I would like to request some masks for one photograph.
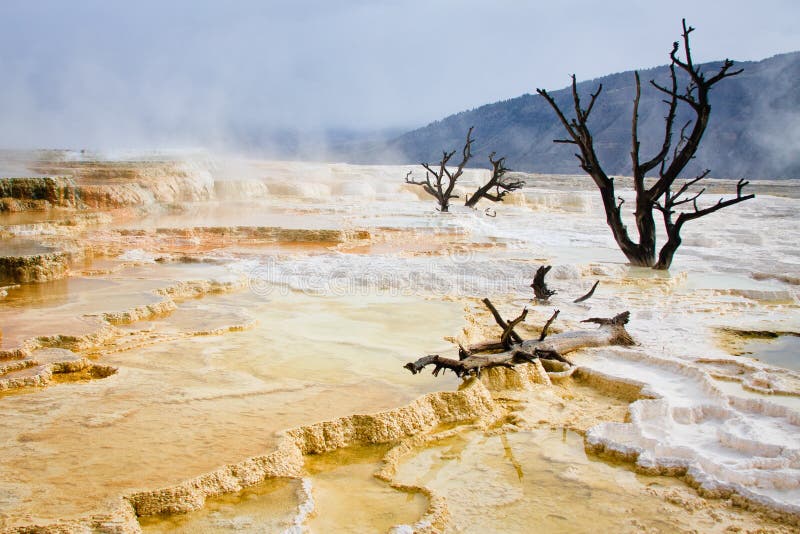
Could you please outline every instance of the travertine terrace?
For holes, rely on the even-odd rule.
[[[460,532],[473,528],[507,530],[521,520],[550,531],[740,529],[791,532],[800,522],[800,370],[787,352],[797,349],[800,228],[793,224],[800,199],[800,184],[794,181],[755,183],[756,199],[725,215],[725,225],[709,216],[688,232],[669,273],[628,267],[606,229],[596,193],[583,177],[525,175],[527,186],[490,211],[453,206],[451,214],[437,213],[421,191],[403,183],[407,168],[261,161],[199,153],[109,155],[52,151],[5,155],[8,176],[0,180],[0,473],[0,530],[9,532],[326,531],[333,529]],[[534,338],[555,307],[561,310],[553,332],[575,330],[581,320],[631,310],[632,347],[594,347],[569,354],[577,369],[571,373],[548,361],[485,371],[479,379],[409,374],[402,365],[426,354],[456,355],[458,347],[497,335],[483,298],[491,297],[506,318],[527,306],[531,312],[518,329]],[[538,265],[554,265],[547,281],[559,292],[546,304],[533,302],[529,284]],[[459,195],[475,186],[486,171],[468,170]],[[598,291],[587,302],[572,303],[599,279]]]

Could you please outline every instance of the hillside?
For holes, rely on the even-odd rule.
[[[776,56],[757,62],[737,62],[736,67],[745,69],[742,74],[724,81],[712,89],[712,114],[706,134],[691,171],[710,168],[713,177],[784,178],[800,178],[800,86],[796,83],[800,76],[800,51]],[[564,135],[561,125],[543,98],[536,94],[526,94],[519,97],[487,105],[453,115],[402,135],[388,142],[349,147],[347,159],[356,162],[413,163],[438,159],[443,149],[461,149],[468,126],[475,125],[475,166],[486,166],[486,154],[493,151],[506,156],[508,166],[519,171],[554,173],[575,173],[580,171],[571,146],[554,144],[552,140]],[[603,90],[590,119],[597,150],[608,174],[629,174],[631,104],[633,99],[633,70],[578,83],[581,94],[587,94],[602,82]],[[661,101],[663,95],[649,85],[651,78],[663,83],[668,77],[668,66],[640,71],[643,90],[640,111],[642,153],[645,157],[657,149],[662,135],[665,106]],[[560,104],[571,106],[569,88],[550,92]],[[704,70],[716,69],[717,63],[704,64]]]

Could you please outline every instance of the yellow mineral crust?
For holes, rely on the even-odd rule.
[[[328,452],[348,446],[388,443],[423,432],[429,431],[443,424],[495,418],[499,415],[499,408],[482,382],[472,379],[457,392],[438,392],[425,395],[406,406],[392,410],[366,415],[358,414],[287,430],[276,451],[263,456],[257,456],[201,476],[173,487],[126,496],[138,515],[185,512],[202,507],[207,497],[236,491],[270,477],[298,477],[301,472],[304,455]]]
[[[165,316],[177,309],[177,301],[238,290],[244,287],[244,279],[230,282],[222,282],[203,280],[181,281],[154,291],[162,300],[156,303],[138,306],[119,312],[108,312],[99,314],[95,330],[82,335],[61,335],[37,336],[25,340],[20,347],[0,350],[0,392],[48,385],[55,379],[54,375],[76,374],[73,378],[105,378],[117,372],[114,367],[97,364],[84,357],[79,357],[71,351],[83,352],[90,351],[103,352],[120,350],[108,347],[123,336],[113,327]],[[253,325],[249,322],[215,329],[191,332],[187,335],[212,335],[244,330]],[[41,363],[33,353],[42,349],[63,349],[65,357]],[[143,344],[134,345],[126,338],[125,351]]]

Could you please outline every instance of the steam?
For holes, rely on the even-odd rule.
[[[0,8],[0,118],[0,148],[138,148],[195,147],[258,150],[270,156],[291,152],[311,158],[331,154],[337,143],[393,135],[467,108],[533,91],[534,87],[563,87],[571,70],[588,79],[611,72],[666,63],[664,46],[676,37],[679,15],[665,16],[657,6],[645,8],[632,0],[602,6],[578,0],[554,5],[449,0],[435,3],[420,1],[372,3],[361,0],[334,3],[315,0],[264,3],[253,0],[227,4],[203,1],[145,2],[112,5],[101,1],[70,3],[54,1],[4,2]],[[699,61],[723,57],[753,59],[800,47],[800,37],[789,24],[800,16],[800,5],[778,0],[732,6],[730,2],[708,2],[700,6],[682,0],[673,3],[673,13],[687,13],[698,28]]]
[[[749,114],[749,123],[746,130],[756,145],[760,147],[775,169],[789,169],[791,176],[779,176],[783,178],[795,178],[800,176],[800,156],[797,149],[800,144],[800,111],[797,106],[797,99],[786,101],[782,95],[797,95],[797,66],[794,70],[786,69],[778,75],[773,77],[772,86],[763,88],[764,96],[755,100],[758,107]]]

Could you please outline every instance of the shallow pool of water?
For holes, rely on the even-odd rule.
[[[251,487],[236,493],[208,499],[204,508],[196,512],[185,514],[144,517],[139,520],[144,533],[150,534],[167,533],[192,534],[201,532],[207,534],[221,534],[233,532],[252,533],[282,532],[291,526],[299,504],[298,494],[301,490],[301,481],[292,479],[270,479],[256,486]]]
[[[686,510],[665,501],[659,493],[673,488],[686,490],[683,484],[672,478],[642,476],[587,456],[584,450],[582,437],[570,431],[542,429],[494,436],[468,433],[447,439],[419,452],[403,462],[397,476],[398,482],[425,485],[446,498],[452,519],[446,532],[586,532],[673,532],[716,528],[715,519],[697,514],[687,517]]]
[[[291,202],[277,202],[273,201],[255,202],[234,202],[220,203],[216,202],[185,204],[178,210],[159,212],[119,223],[116,227],[128,229],[179,228],[206,227],[233,227],[237,226],[294,228],[305,229],[338,229],[342,227],[342,216],[334,213],[305,213],[297,213]]]
[[[794,335],[781,335],[774,339],[753,339],[746,342],[742,345],[743,354],[768,364],[774,366],[800,371],[800,336]]]
[[[175,323],[147,323],[143,338],[155,342],[101,357],[101,363],[119,368],[117,375],[92,382],[53,387],[4,398],[4,416],[0,422],[0,472],[5,473],[0,485],[4,513],[50,519],[86,514],[117,494],[172,485],[230,462],[271,451],[277,440],[275,432],[295,426],[356,413],[369,413],[402,405],[429,391],[455,388],[456,377],[413,376],[401,367],[407,360],[429,351],[453,351],[439,331],[456,332],[464,321],[460,304],[407,297],[317,297],[292,292],[267,299],[246,291],[188,302],[188,311]],[[250,330],[217,336],[185,336],[181,331],[209,327],[208,317],[243,307],[257,322]],[[436,330],[425,319],[436,317]]]
[[[3,257],[30,256],[53,252],[53,248],[42,245],[37,240],[14,237],[10,238],[0,239],[0,256]]]
[[[399,492],[373,476],[380,466],[380,460],[389,447],[353,447],[326,454],[310,456],[305,462],[315,504],[314,512],[310,519],[305,523],[311,532],[387,532],[391,527],[402,524],[413,524],[423,515],[427,507],[427,499],[420,494]]]

